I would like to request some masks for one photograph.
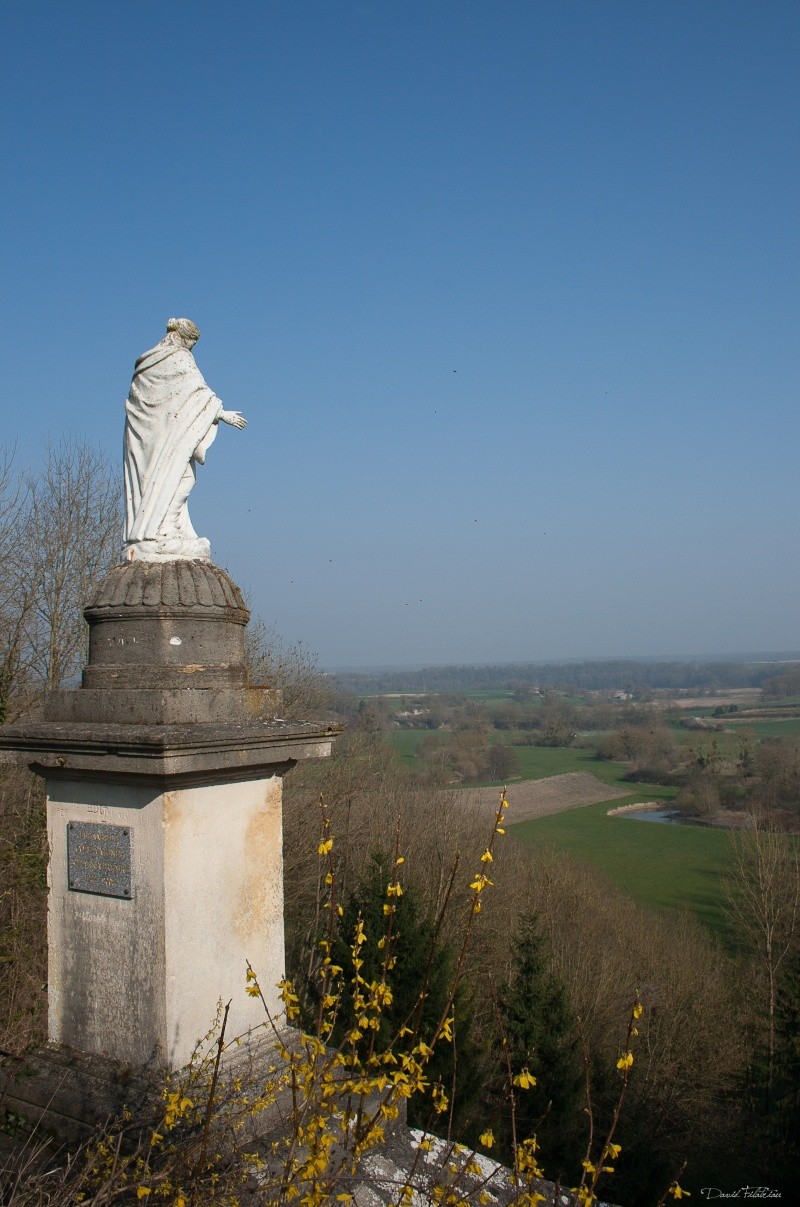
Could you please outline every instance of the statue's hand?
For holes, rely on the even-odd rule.
[[[219,420],[239,429],[243,429],[247,425],[247,421],[239,411],[229,411],[223,410],[219,416]]]

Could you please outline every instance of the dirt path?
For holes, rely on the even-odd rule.
[[[512,824],[557,813],[581,806],[630,795],[631,789],[620,789],[604,783],[588,772],[573,772],[550,777],[511,784],[506,791],[509,804],[508,823]],[[497,808],[499,796],[498,788],[483,788],[461,789],[463,794],[469,797],[471,803],[489,812]]]

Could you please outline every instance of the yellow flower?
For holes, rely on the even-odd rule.
[[[327,855],[332,850],[333,844],[333,838],[328,838],[320,843],[318,847],[318,854],[321,856]]]
[[[668,1192],[675,1200],[687,1197],[691,1197],[690,1193],[682,1188],[680,1186],[676,1181],[670,1187]]]
[[[140,1185],[137,1189],[137,1199],[143,1199],[151,1194],[151,1189]]]
[[[480,858],[480,862],[484,863],[493,862],[493,856],[488,847]]]
[[[616,1068],[623,1071],[632,1067],[634,1060],[633,1053],[628,1050],[617,1062]]]
[[[608,1157],[615,1159],[618,1157],[621,1151],[621,1145],[617,1144],[609,1143],[604,1150],[603,1158]]]
[[[530,1074],[529,1070],[525,1067],[513,1079],[513,1085],[523,1089],[528,1089],[533,1088],[536,1084],[536,1078]]]
[[[491,1148],[494,1143],[494,1138],[492,1130],[488,1129],[479,1136],[479,1143],[486,1148]]]
[[[633,1011],[633,1017],[638,1020],[642,1016],[643,1012],[643,1007],[641,1003],[637,1002],[634,1006]]]
[[[387,896],[392,897],[400,897],[404,894],[402,888],[398,881],[390,884],[387,887]]]

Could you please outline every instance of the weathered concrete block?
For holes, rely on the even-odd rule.
[[[267,1022],[261,1001],[245,994],[247,960],[257,970],[270,1011],[277,1017],[282,1007],[275,986],[283,974],[283,904],[280,776],[264,778],[166,790],[141,785],[64,779],[48,782],[49,891],[49,1040],[136,1064],[154,1062],[176,1068],[188,1063],[196,1043],[212,1025],[219,1002],[231,1001],[228,1031],[230,1038]],[[71,889],[67,837],[69,822],[127,827],[130,831],[132,893],[130,899]]]

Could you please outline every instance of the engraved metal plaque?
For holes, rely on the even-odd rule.
[[[70,890],[127,899],[133,896],[131,845],[132,834],[129,827],[85,822],[69,822],[67,828],[67,857],[68,885]]]

